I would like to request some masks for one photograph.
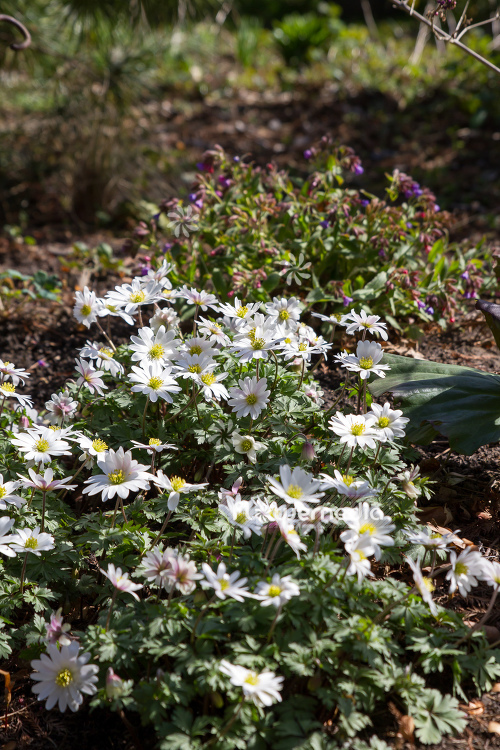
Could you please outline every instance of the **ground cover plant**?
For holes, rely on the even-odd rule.
[[[469,547],[457,554],[456,535],[431,532],[417,523],[414,500],[429,488],[401,454],[407,418],[388,404],[371,401],[366,382],[390,374],[380,342],[388,337],[386,322],[353,306],[338,318],[309,313],[299,297],[286,296],[248,303],[235,295],[227,303],[211,292],[169,282],[179,271],[167,260],[99,298],[87,288],[75,294],[75,320],[89,329],[88,343],[76,353],[75,376],[37,413],[25,392],[29,373],[2,359],[1,592],[2,613],[1,648],[7,664],[31,663],[32,690],[48,711],[84,710],[83,703],[117,712],[126,721],[135,714],[155,731],[159,748],[317,747],[382,750],[388,702],[407,718],[409,735],[428,745],[466,725],[457,703],[472,689],[489,689],[500,674],[498,643],[488,643],[482,627],[490,615],[500,586],[500,566]],[[328,338],[334,325],[351,335],[355,352],[334,355],[347,375],[338,395],[351,394],[351,407],[325,410],[310,364],[332,353]],[[480,579],[491,585],[491,602],[483,618],[471,628],[446,604],[449,595],[466,596]],[[132,334],[122,343],[114,342],[113,319],[128,322]]]

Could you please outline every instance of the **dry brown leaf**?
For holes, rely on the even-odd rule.
[[[414,720],[411,716],[405,715],[399,718],[399,730],[402,736],[407,742],[414,743],[414,733],[415,725]]]
[[[488,732],[493,733],[500,735],[500,722],[492,721],[491,720],[488,724]]]
[[[431,506],[417,510],[417,514],[422,523],[431,523],[443,525],[448,524],[453,520],[453,515],[446,505]]]
[[[468,705],[460,704],[459,708],[467,713],[471,716],[478,716],[484,713],[484,704],[478,700],[470,701]]]
[[[496,693],[500,693],[500,681],[499,683],[495,683],[490,691]]]

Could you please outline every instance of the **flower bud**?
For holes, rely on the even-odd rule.
[[[306,461],[313,461],[316,456],[313,444],[306,440],[303,444],[301,454],[301,460]]]
[[[30,424],[30,421],[28,417],[24,415],[20,418],[20,424],[19,422],[21,428],[25,429],[29,428]]]
[[[106,694],[108,698],[112,700],[120,697],[123,691],[123,680],[117,675],[116,675],[113,670],[110,666],[107,671],[106,682]]]

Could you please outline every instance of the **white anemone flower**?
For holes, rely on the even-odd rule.
[[[261,305],[261,302],[244,304],[236,296],[234,299],[234,304],[218,302],[217,311],[222,313],[225,316],[229,318],[235,318],[241,320],[248,320],[258,311]]]
[[[353,500],[365,499],[370,497],[374,497],[378,494],[378,490],[370,485],[366,480],[356,479],[355,476],[349,474],[343,475],[335,468],[334,473],[335,477],[333,478],[329,475],[325,473],[320,474],[323,480],[322,489],[327,490],[333,489],[340,494]]]
[[[387,324],[383,322],[379,322],[381,317],[374,315],[368,315],[363,309],[359,314],[353,311],[352,311],[345,315],[344,320],[347,324],[346,333],[353,334],[359,331],[363,331],[363,334],[370,333],[374,333],[378,336],[381,336],[383,340],[388,340]]]
[[[459,593],[465,598],[471,590],[473,586],[477,585],[479,580],[483,578],[485,570],[485,560],[479,552],[466,548],[457,556],[455,551],[450,551],[450,560],[451,568],[446,575],[446,579],[450,581],[450,586],[449,593],[452,594],[458,589]]]
[[[125,322],[129,325],[134,325],[135,322],[133,318],[120,308],[113,304],[108,300],[100,298],[98,301],[99,309],[98,315],[103,317],[108,316],[115,317],[119,317]]]
[[[164,258],[157,270],[150,268],[145,276],[145,280],[150,281],[154,281],[160,284],[162,288],[168,289],[168,290],[172,289],[172,285],[170,281],[167,277],[168,275],[174,268],[173,264],[169,262]]]
[[[346,572],[347,575],[357,575],[359,584],[366,576],[373,576],[370,562],[368,558],[374,554],[374,548],[368,535],[364,535],[353,540],[345,545],[349,558],[349,563]]]
[[[180,495],[197,491],[206,487],[209,483],[189,484],[184,478],[177,476],[172,476],[169,478],[162,470],[158,470],[157,475],[154,479],[157,486],[169,493],[167,505],[170,511],[175,511],[180,500]]]
[[[42,552],[49,551],[55,547],[54,536],[44,532],[40,533],[40,527],[37,526],[33,529],[27,528],[17,529],[15,534],[10,543],[14,551],[19,553],[28,552],[40,557]]]
[[[281,353],[286,361],[293,359],[299,362],[310,362],[312,354],[322,354],[326,360],[327,355],[326,352],[333,345],[325,342],[319,343],[312,343],[306,340],[300,338],[298,339],[283,343]]]
[[[49,428],[28,428],[26,432],[18,433],[17,437],[11,439],[12,444],[16,447],[18,451],[25,454],[25,459],[33,461],[38,464],[43,464],[48,463],[56,456],[67,455],[71,455],[70,445],[67,441],[59,439],[54,432]]]
[[[397,437],[404,437],[406,425],[410,419],[402,416],[403,412],[400,410],[395,410],[391,409],[390,404],[386,403],[382,406],[372,403],[370,410],[367,415],[374,415],[374,419],[372,423],[372,428],[378,436],[378,440],[382,442],[388,441],[392,441]]]
[[[30,373],[21,368],[16,368],[13,363],[0,359],[0,370],[1,382],[9,379],[12,380],[13,385],[17,386],[21,381],[24,385],[26,379],[30,378]]]
[[[229,397],[229,393],[226,387],[220,382],[229,376],[228,372],[217,373],[207,370],[193,378],[194,382],[199,386],[204,396],[205,400],[209,401],[213,399],[218,400],[225,399],[226,401]]]
[[[159,547],[153,547],[144,557],[140,569],[141,574],[151,583],[155,583],[156,585],[170,589],[172,588],[170,581],[166,578],[166,572],[171,569],[173,560],[178,556],[178,552],[170,547],[162,551]]]
[[[131,388],[132,392],[138,392],[149,397],[150,401],[154,403],[160,398],[169,403],[173,402],[171,394],[181,391],[181,387],[172,375],[170,366],[166,367],[160,362],[155,361],[150,363],[142,362],[141,366],[132,366],[133,373],[129,375],[129,381],[135,384]]]
[[[282,539],[292,548],[298,559],[300,559],[300,551],[307,551],[307,545],[303,542],[302,542],[299,534],[296,529],[294,524],[289,520],[287,516],[283,516],[282,518],[277,519],[278,528]]]
[[[321,481],[317,480],[309,473],[299,467],[295,467],[292,471],[288,464],[284,464],[280,466],[280,481],[268,476],[267,479],[272,492],[282,498],[289,504],[293,505],[298,510],[308,510],[308,504],[313,503],[318,503],[325,493],[321,491]]]
[[[54,478],[52,467],[45,470],[43,475],[36,473],[32,468],[28,469],[29,479],[18,474],[22,483],[23,487],[29,487],[36,489],[45,493],[63,488],[68,490],[75,489],[77,485],[68,485],[67,482],[71,481],[72,477],[68,477],[59,480]]]
[[[412,570],[414,579],[415,586],[419,592],[424,602],[429,606],[431,612],[435,617],[437,614],[437,607],[432,597],[432,594],[435,588],[431,578],[423,576],[422,572],[418,563],[414,561],[410,558],[406,557],[407,562]]]
[[[103,459],[97,462],[103,474],[92,476],[84,481],[88,486],[83,489],[83,494],[93,495],[101,492],[103,502],[113,498],[116,494],[122,499],[127,498],[130,492],[136,492],[142,489],[149,489],[149,481],[155,481],[155,477],[146,471],[147,467],[134,460],[130,451],[125,452],[122,446],[115,452],[112,448],[108,451]]]
[[[376,449],[376,434],[372,427],[373,417],[368,417],[365,415],[352,415],[354,414],[345,415],[337,411],[336,416],[331,418],[328,423],[329,427],[340,439],[340,443],[344,443],[350,448],[359,447],[363,449],[366,447]]]
[[[340,362],[341,366],[352,372],[357,372],[362,380],[368,379],[372,373],[382,378],[386,377],[384,371],[390,370],[390,366],[381,364],[380,363],[383,357],[383,351],[381,346],[378,342],[362,341],[358,341],[356,351],[356,355],[344,353],[340,355],[335,355],[335,359]]]
[[[80,458],[80,461],[88,461],[88,467],[93,467],[95,459],[99,461],[104,459],[109,448],[108,444],[103,440],[98,437],[92,439],[82,434],[78,442],[79,448],[84,452]]]
[[[72,640],[66,635],[71,629],[71,625],[68,623],[63,624],[62,607],[57,610],[57,612],[52,612],[49,623],[45,623],[46,635],[45,640],[51,644],[59,644],[62,646],[69,646]]]
[[[6,510],[9,504],[19,508],[27,501],[14,493],[20,485],[21,481],[4,481],[3,474],[0,474],[0,510]]]
[[[495,592],[500,591],[500,563],[496,561],[490,561],[488,560],[484,562],[483,569],[483,580],[489,585],[493,587]]]
[[[139,602],[139,596],[135,592],[143,588],[143,584],[137,584],[129,580],[129,575],[127,572],[123,572],[120,567],[115,568],[114,564],[110,563],[109,562],[107,570],[100,568],[100,572],[104,574],[118,591],[131,594]]]
[[[450,549],[450,545],[454,540],[458,540],[457,534],[459,533],[459,530],[443,534],[432,531],[429,527],[425,527],[418,531],[406,530],[405,533],[408,538],[408,540],[411,544],[423,546],[426,550],[439,550],[446,551]]]
[[[162,326],[167,331],[177,329],[180,321],[178,316],[174,309],[168,307],[161,309],[157,309],[155,313],[149,321],[149,325],[152,331],[156,334]]]
[[[83,292],[77,291],[75,294],[75,304],[73,310],[74,317],[82,324],[88,328],[96,321],[98,316],[102,315],[100,304],[95,292],[89,290],[87,286],[85,286]]]
[[[227,496],[225,499],[225,503],[218,506],[219,511],[223,514],[231,525],[242,530],[245,539],[250,538],[252,532],[261,535],[261,528],[262,524],[260,518],[256,513],[255,505],[252,500],[242,500],[239,494],[234,498]]]
[[[218,309],[218,302],[217,298],[214,294],[208,293],[203,290],[199,291],[193,288],[189,289],[185,284],[182,288],[177,291],[178,296],[187,300],[188,304],[193,304],[205,311],[209,305],[216,310]]]
[[[324,395],[324,391],[319,388],[317,383],[313,381],[312,383],[304,384],[303,389],[303,393],[312,400],[318,405],[320,406],[324,403],[324,399],[320,398]]]
[[[253,332],[236,336],[229,351],[237,356],[241,363],[249,362],[254,359],[260,359],[267,360],[270,350],[274,349],[280,342],[280,338],[276,338],[274,331],[268,328],[257,326]]]
[[[56,644],[48,644],[46,653],[41,655],[40,659],[31,660],[31,667],[36,671],[29,676],[38,683],[31,688],[40,701],[46,700],[45,706],[48,711],[56,705],[62,713],[69,707],[71,711],[76,712],[83,702],[83,694],[92,695],[97,692],[98,666],[88,663],[91,656],[89,652],[79,655],[80,646],[75,640],[68,645],[62,645],[60,650]]]
[[[162,285],[154,281],[145,281],[138,278],[134,278],[131,284],[125,284],[115,287],[115,291],[109,291],[105,297],[105,301],[108,301],[117,308],[123,308],[125,313],[132,315],[136,312],[139,307],[157,302],[162,299]]]
[[[234,449],[237,452],[246,455],[251,463],[255,463],[257,459],[257,452],[258,452],[265,448],[265,444],[257,441],[251,435],[242,435],[236,431],[232,437],[232,441]]]
[[[45,407],[49,414],[49,421],[53,424],[62,423],[66,418],[71,419],[76,413],[78,406],[78,402],[76,401],[69,395],[69,391],[67,389],[63,392],[58,394],[56,393],[52,394],[51,399],[45,403]]]
[[[114,377],[125,372],[122,364],[115,360],[115,352],[104,345],[94,342],[87,341],[85,346],[80,351],[80,357],[88,358],[97,360],[97,364],[99,368],[110,373]]]
[[[371,505],[367,502],[363,502],[356,508],[344,508],[342,511],[342,519],[349,529],[341,533],[340,538],[346,545],[351,544],[355,544],[358,539],[364,535],[369,536],[370,544],[373,546],[375,558],[379,560],[381,556],[381,546],[394,546],[394,539],[389,535],[396,528],[392,521],[391,517],[384,515],[380,507]]]
[[[85,385],[92,394],[96,392],[101,396],[103,396],[103,390],[108,389],[101,377],[104,373],[104,370],[96,370],[91,363],[89,363],[81,359],[75,359],[76,363],[76,369],[80,376],[75,383],[79,388]]]
[[[147,450],[147,452],[151,455],[156,453],[160,453],[164,450],[178,450],[178,447],[172,444],[168,443],[164,443],[158,438],[150,438],[148,443],[143,443],[133,440],[131,442],[134,447],[135,448]]]
[[[268,529],[271,528],[277,529],[277,521],[284,517],[289,518],[289,513],[294,514],[295,510],[284,505],[280,505],[275,501],[264,500],[256,498],[255,503],[255,510],[262,520],[263,525],[267,526]]]
[[[294,330],[300,318],[301,308],[300,304],[297,298],[293,297],[287,298],[279,298],[275,297],[271,302],[266,304],[266,313],[278,324],[284,325],[288,329]]]
[[[165,572],[165,576],[170,586],[176,588],[184,595],[190,594],[196,587],[196,581],[204,577],[199,572],[198,574],[195,563],[188,558],[179,554],[171,558],[171,566]]]
[[[276,702],[281,702],[280,690],[282,689],[284,678],[279,676],[277,677],[274,672],[265,672],[259,673],[241,666],[234,665],[223,659],[220,665],[220,671],[224,674],[229,677],[231,684],[237,687],[242,687],[244,698],[250,700],[257,706],[269,706]]]
[[[23,407],[27,407],[31,408],[33,404],[31,397],[21,394],[17,393],[16,386],[8,382],[4,382],[0,384],[0,395],[6,398],[15,398],[19,403]]]
[[[271,582],[263,581],[259,582],[254,592],[255,597],[261,601],[261,606],[273,606],[277,608],[281,608],[286,603],[293,597],[300,594],[299,586],[292,580],[291,576],[281,576],[277,573],[273,575]]]
[[[211,341],[226,345],[230,343],[230,339],[219,324],[210,320],[200,317],[197,324],[197,329],[199,333],[208,337]]]
[[[246,377],[238,381],[238,387],[231,387],[229,390],[229,397],[228,404],[236,414],[238,418],[244,417],[250,415],[252,419],[256,419],[265,407],[266,409],[271,391],[267,389],[267,380],[264,376],[259,379],[255,377]]]
[[[16,536],[10,533],[15,522],[14,520],[7,516],[5,516],[0,518],[0,554],[1,554],[7,557],[16,557],[16,550],[12,549],[10,545],[16,538]]]
[[[200,355],[204,354],[212,357],[218,353],[217,348],[214,348],[212,341],[201,336],[196,336],[184,341],[180,348],[181,357],[185,353],[191,355]]]
[[[131,336],[131,343],[130,348],[133,353],[131,359],[141,363],[166,363],[173,358],[180,340],[175,338],[175,331],[171,330],[168,331],[161,325],[155,333],[151,327],[143,327],[139,329],[138,336]]]
[[[202,353],[200,354],[189,354],[186,352],[181,352],[176,362],[177,374],[181,377],[194,380],[199,380],[200,377],[205,374],[212,371],[217,365],[217,364],[210,355]]]
[[[230,574],[227,573],[225,563],[221,562],[218,566],[217,571],[213,571],[207,563],[202,563],[202,568],[205,579],[200,582],[203,589],[210,588],[214,589],[215,596],[222,600],[230,597],[240,602],[244,602],[244,597],[253,597],[246,585],[248,578],[240,578],[240,571],[235,571]]]
[[[319,314],[321,313],[312,312],[311,314],[323,322],[327,322],[336,326],[339,325],[346,326],[348,323],[348,316],[342,313],[333,313],[329,315]]]

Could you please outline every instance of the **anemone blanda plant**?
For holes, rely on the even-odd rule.
[[[32,656],[34,693],[49,706],[82,710],[85,703],[117,712],[139,711],[144,722],[152,724],[160,741],[187,734],[192,716],[200,717],[196,749],[249,743],[257,730],[271,747],[282,737],[297,739],[289,727],[289,717],[304,716],[303,744],[320,732],[321,740],[350,742],[396,694],[426,741],[425,707],[433,700],[432,727],[461,727],[462,717],[456,700],[448,695],[437,707],[426,677],[449,660],[450,647],[461,668],[449,674],[469,675],[484,687],[500,673],[479,626],[473,633],[453,611],[435,605],[436,594],[413,559],[429,537],[416,521],[414,499],[428,492],[425,481],[401,460],[401,443],[407,424],[405,416],[385,403],[364,405],[362,370],[374,378],[390,371],[377,338],[385,339],[386,322],[357,307],[346,311],[344,323],[357,358],[372,357],[374,365],[353,368],[357,391],[351,407],[333,412],[326,407],[311,372],[319,358],[334,357],[318,326],[329,321],[303,316],[303,301],[292,295],[275,297],[264,306],[231,297],[224,302],[211,290],[174,286],[167,278],[176,271],[168,262],[103,297],[114,309],[105,338],[99,324],[103,307],[87,288],[76,298],[76,321],[84,317],[91,339],[76,354],[76,371],[59,392],[64,395],[39,413],[6,397],[0,423],[4,430],[1,464],[0,593],[5,619],[24,617],[22,635],[7,624],[0,632],[0,646],[7,654],[23,645]],[[436,546],[441,559],[450,554],[451,568],[443,590],[465,594],[481,583],[496,598],[498,570],[480,554],[455,556],[452,535]],[[113,331],[113,318],[126,316],[131,336],[118,339]],[[84,599],[94,603],[81,611],[77,630],[60,613],[78,611]],[[419,644],[423,633],[433,632],[433,661]],[[23,373],[7,362],[2,382],[11,383]],[[344,704],[347,679],[356,717]],[[48,427],[55,409],[65,410],[64,419]],[[320,721],[325,711],[334,716],[331,730]],[[186,309],[195,312],[193,324],[181,324]],[[132,450],[150,458],[150,467],[133,457]],[[338,658],[339,649],[350,653],[348,662]],[[458,681],[449,690],[463,691]]]

